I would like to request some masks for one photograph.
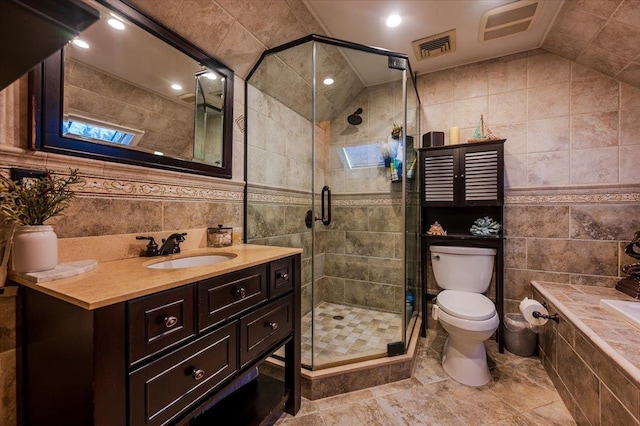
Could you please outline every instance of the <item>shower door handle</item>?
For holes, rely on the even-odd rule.
[[[313,222],[314,220],[321,221],[323,225],[328,226],[331,222],[331,191],[328,186],[324,186],[321,193],[321,208],[322,216],[314,218],[312,210],[308,210],[305,216],[305,224],[308,229],[312,228]],[[326,205],[325,202],[325,197],[326,199]]]
[[[321,196],[321,206],[322,218],[316,218],[316,220],[320,220],[322,224],[326,226],[330,225],[331,221],[331,191],[329,187],[325,185],[322,189]],[[326,196],[326,205],[325,202],[325,194]]]

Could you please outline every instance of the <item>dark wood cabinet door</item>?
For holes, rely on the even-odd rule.
[[[209,279],[198,283],[198,330],[202,331],[214,326],[231,317],[266,300],[268,296],[267,281],[267,265],[263,264],[240,271]]]
[[[263,352],[290,334],[293,329],[294,318],[293,301],[293,296],[288,296],[267,305],[245,316],[240,319],[240,360],[241,368],[257,357]]]
[[[503,158],[503,141],[459,145],[431,148],[424,148],[420,150],[421,178],[421,206],[426,207],[494,206],[503,204],[504,163]]]
[[[275,261],[274,261],[269,264],[269,280],[270,284],[269,297],[274,298],[293,290],[294,277],[293,258],[287,258]]]
[[[131,426],[164,424],[185,410],[203,396],[215,388],[237,371],[237,320],[197,340],[131,373],[129,381],[129,421]]]
[[[173,346],[195,335],[194,302],[194,285],[189,285],[165,291],[131,301],[127,303],[128,319],[129,363],[132,365],[162,350]]]

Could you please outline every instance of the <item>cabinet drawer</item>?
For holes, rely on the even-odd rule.
[[[251,268],[217,277],[198,283],[198,297],[199,311],[198,328],[200,332],[267,299],[267,265],[261,265]]]
[[[240,323],[240,359],[241,367],[243,367],[267,349],[285,337],[292,331],[293,325],[293,297],[289,296],[269,304],[241,318]]]
[[[129,412],[131,425],[156,425],[163,424],[184,410],[237,371],[237,322],[233,322],[139,369],[131,374],[129,380]]]
[[[133,364],[138,361],[195,335],[194,290],[194,285],[188,285],[127,302],[128,316],[129,363]]]
[[[292,290],[294,281],[293,260],[292,258],[287,258],[276,261],[270,263],[270,298],[276,297]]]

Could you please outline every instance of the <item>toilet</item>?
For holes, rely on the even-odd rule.
[[[444,345],[442,363],[444,369],[447,374],[460,383],[471,386],[481,386],[492,380],[487,363],[484,341],[490,338],[499,325],[500,321],[494,303],[484,295],[490,285],[496,250],[487,248],[448,246],[430,246],[430,252],[434,275],[437,283],[442,290],[438,295],[432,309],[432,317],[439,322],[449,335]]]

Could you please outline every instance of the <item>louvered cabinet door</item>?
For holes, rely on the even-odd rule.
[[[423,206],[445,207],[482,206],[503,205],[503,146],[501,142],[450,146],[434,148],[424,148],[420,150],[421,178],[421,201]]]
[[[423,180],[422,184],[422,203],[433,205],[454,205],[457,179],[454,177],[457,173],[457,157],[453,151],[443,152],[424,154],[421,162],[423,170],[422,171]]]
[[[468,205],[482,205],[501,204],[503,199],[502,145],[488,147],[475,147],[463,148],[460,152],[460,161],[462,161],[460,178],[462,178],[463,186],[461,189],[463,199],[461,200],[461,204]]]

